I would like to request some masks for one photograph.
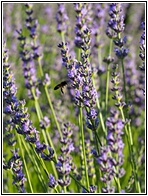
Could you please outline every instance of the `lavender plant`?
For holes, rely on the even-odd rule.
[[[4,42],[3,55],[3,79],[3,83],[4,107],[4,113],[8,115],[10,115],[9,121],[8,119],[7,121],[7,125],[5,127],[4,133],[6,141],[8,141],[9,148],[10,147],[12,148],[8,149],[12,152],[13,156],[7,161],[5,159],[3,167],[5,170],[9,170],[12,171],[14,182],[13,180],[12,184],[15,184],[18,190],[18,191],[23,193],[26,192],[24,186],[24,184],[26,180],[25,176],[23,172],[23,164],[21,160],[21,158],[18,153],[19,149],[15,148],[17,140],[13,137],[15,137],[15,134],[13,132],[15,128],[16,125],[12,117],[10,116],[14,115],[16,112],[17,114],[17,109],[19,104],[17,99],[16,98],[16,88],[14,80],[14,77],[10,69],[11,67],[8,61],[9,55]]]
[[[145,31],[144,12],[136,10],[144,10],[144,3],[109,3],[44,3],[40,4],[34,3],[16,3],[3,3],[3,18],[4,30],[3,34],[9,51],[9,64],[8,59],[8,53],[5,44],[3,50],[3,140],[3,170],[3,193],[9,193],[68,193],[145,193],[145,187],[145,128],[144,124],[145,116],[145,98],[140,90],[144,92],[145,48]],[[143,33],[139,27],[141,23]],[[139,49],[139,39],[140,41],[140,52]],[[133,19],[137,19],[136,24]]]

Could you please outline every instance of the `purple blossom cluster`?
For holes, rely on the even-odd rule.
[[[114,44],[119,47],[114,49],[116,56],[120,59],[124,59],[127,55],[129,51],[129,49],[125,48],[124,45],[126,42],[126,37],[122,38],[121,38],[120,34],[124,31],[125,26],[124,21],[124,16],[120,13],[122,13],[122,7],[120,3],[112,3],[109,10],[110,20],[108,22],[108,26],[106,30],[106,33],[109,38],[114,40]]]
[[[26,20],[25,25],[29,32],[30,38],[28,44],[28,37],[24,36],[23,29],[17,30],[18,36],[19,34],[18,39],[20,42],[20,57],[22,61],[23,73],[25,80],[25,85],[28,90],[28,94],[30,98],[33,98],[35,95],[38,99],[41,92],[40,93],[38,86],[38,82],[35,64],[35,60],[36,60],[40,61],[42,56],[39,51],[39,43],[37,46],[36,42],[37,36],[37,32],[38,20],[37,20],[32,16],[33,12],[32,8],[32,4],[25,3],[26,11]]]
[[[87,159],[88,171],[89,179],[93,180],[91,181],[94,182],[96,178],[94,166],[94,161],[92,152],[92,148],[90,140],[89,139],[85,141],[86,145],[86,155]],[[89,189],[90,193],[96,193],[97,187],[96,185],[90,185]]]
[[[73,133],[72,128],[71,130],[71,125],[70,123],[66,123],[65,125],[64,123],[63,136],[63,137],[60,142],[61,142],[62,146],[60,149],[62,154],[59,156],[58,157],[58,163],[56,164],[56,168],[58,172],[59,176],[58,180],[58,184],[63,187],[66,186],[66,187],[71,183],[71,179],[69,175],[73,167],[72,155],[71,157],[70,154],[70,153],[74,151],[74,145],[72,141],[71,137]]]
[[[122,10],[121,4],[119,3],[112,3],[110,6],[109,11],[109,13],[108,11],[110,17],[111,17],[109,21],[108,22],[108,26],[106,30],[106,33],[109,38],[114,39],[119,38],[118,36],[120,35],[118,34],[124,31],[125,24],[124,23],[124,18],[121,14]]]
[[[96,41],[93,43],[97,44],[101,44],[97,42],[97,36],[99,36],[101,33],[102,27],[105,23],[105,18],[104,16],[106,11],[107,13],[108,6],[109,5],[104,3],[100,3],[96,5],[96,4],[93,5],[95,9],[95,13],[93,22],[92,26],[93,24],[92,34],[95,35],[96,39]],[[97,48],[99,45],[96,45]]]
[[[75,3],[74,6],[76,14],[76,20],[75,35],[76,33],[75,41],[74,41],[76,46],[81,49],[83,44],[83,48],[87,48],[89,46],[85,43],[87,42],[84,40],[87,35],[86,36],[85,32],[88,27],[89,21],[91,21],[91,11],[90,13],[91,7],[88,7],[92,5],[89,4]]]
[[[23,166],[22,162],[18,153],[18,149],[17,149],[12,146],[15,146],[17,141],[15,140],[13,132],[12,132],[15,126],[15,123],[12,117],[11,116],[18,112],[17,110],[19,105],[19,103],[16,97],[16,93],[17,91],[14,80],[14,77],[11,71],[10,70],[10,65],[8,62],[8,53],[4,42],[3,55],[3,87],[4,107],[4,113],[10,115],[10,118],[11,119],[7,120],[7,126],[5,130],[6,132],[6,138],[8,142],[8,144],[15,149],[10,151],[14,154],[13,155],[9,160],[4,162],[3,168],[7,170],[10,169],[12,169],[13,173],[13,180],[14,178],[13,184],[15,184],[18,188],[19,191],[24,193],[25,192],[24,183],[26,180],[25,176],[23,172]]]
[[[121,178],[125,173],[124,169],[121,166],[123,165],[124,157],[123,152],[124,144],[122,140],[122,136],[123,134],[122,130],[124,126],[124,124],[122,120],[118,118],[118,114],[119,115],[117,111],[112,111],[111,116],[112,117],[107,118],[106,124],[108,129],[107,140],[107,145],[102,147],[101,146],[101,151],[99,156],[97,159],[98,162],[100,166],[100,170],[103,172],[103,176],[100,178],[106,185],[106,187],[102,188],[102,192],[105,193],[110,193],[115,192],[115,187],[112,186],[111,183],[114,178],[114,177]]]
[[[90,109],[87,113],[87,118],[90,119],[94,119],[96,123],[95,126],[98,126],[97,113],[94,108],[96,103],[97,92],[96,91],[93,86],[91,77],[92,75],[90,62],[89,64],[88,59],[88,55],[82,54],[81,59],[82,57],[82,61],[73,60],[71,56],[69,54],[67,44],[61,43],[63,44],[59,44],[58,47],[61,48],[61,52],[63,63],[64,66],[66,67],[68,74],[67,74],[69,79],[72,86],[75,90],[75,94],[74,96],[76,105],[80,106],[81,107],[86,107]],[[89,32],[87,31],[85,32],[89,34]]]
[[[112,78],[111,81],[113,84],[113,86],[111,90],[115,93],[114,94],[112,98],[112,99],[116,100],[115,106],[116,106],[121,109],[122,107],[123,109],[126,105],[126,103],[122,101],[122,99],[123,97],[121,92],[122,88],[120,86],[120,77],[119,79],[120,73],[118,71],[118,66],[117,64],[113,66]]]
[[[101,49],[104,45],[104,40],[101,39],[101,35],[100,37],[102,30],[103,32],[103,28],[105,25],[105,13],[106,13],[108,8],[108,4],[104,3],[101,3],[97,4],[93,4],[95,12],[92,21],[91,33],[92,37],[91,41],[92,49],[91,55],[93,55],[94,60],[96,55],[97,57],[98,53],[98,49]],[[103,66],[99,65],[99,69],[100,68]],[[97,64],[98,64],[98,62],[94,62]],[[99,70],[100,72],[104,70]],[[97,69],[97,66],[96,67]]]
[[[35,65],[33,59],[33,57],[30,51],[30,48],[26,42],[26,37],[23,36],[23,34],[22,30],[18,30],[20,31],[17,31],[19,35],[18,40],[20,40],[20,45],[21,49],[20,56],[22,60],[23,64],[22,65],[23,69],[23,73],[25,80],[25,86],[28,90],[28,94],[30,98],[33,98],[33,94],[32,89],[35,89],[35,96],[39,98],[40,92],[37,86],[37,81]]]
[[[37,35],[36,30],[38,25],[38,21],[36,20],[32,17],[33,11],[32,7],[33,5],[29,3],[27,3],[25,4],[26,8],[26,12],[27,16],[26,21],[26,26],[27,28],[30,32],[30,36],[32,39],[36,39],[37,37]]]
[[[68,24],[69,26],[68,20],[69,22],[68,17],[66,13],[65,6],[66,5],[59,3],[58,3],[58,10],[56,15],[57,25],[57,31],[60,33],[68,33]]]
[[[25,179],[25,174],[23,172],[23,162],[19,159],[21,158],[18,153],[19,150],[17,149],[13,150],[10,151],[14,154],[13,155],[9,160],[8,163],[4,163],[3,168],[7,170],[10,169],[12,169],[13,173],[13,180],[12,184],[16,184],[15,185],[17,188],[19,192],[24,193],[26,192],[24,185],[25,181],[27,181],[26,177]]]
[[[50,174],[49,177],[49,181],[48,186],[51,188],[55,188],[57,184],[57,182],[52,174]]]

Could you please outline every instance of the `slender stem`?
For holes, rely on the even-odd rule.
[[[118,191],[119,194],[121,190],[121,188],[120,182],[119,178],[114,177],[114,179],[116,183]]]
[[[109,84],[110,70],[110,64],[107,64],[108,68],[107,66],[107,71],[106,84],[106,96],[105,101],[106,109],[106,113],[107,115],[108,103],[108,96],[109,88]],[[111,57],[113,42],[112,38],[111,40],[110,38],[110,43],[109,54],[110,58]]]
[[[41,63],[41,59],[38,60],[38,61],[40,73],[41,77],[43,77],[44,73],[43,75],[43,71]]]
[[[124,91],[125,101],[127,104],[127,98],[126,85],[126,79],[124,78],[126,78],[125,74],[124,65],[123,59],[121,60],[122,66],[123,77],[124,87]]]
[[[108,103],[108,96],[109,88],[110,74],[110,64],[108,64],[107,71],[106,85],[106,94],[105,101],[106,109],[106,113],[107,115]]]
[[[107,135],[106,128],[105,127],[103,118],[100,105],[99,99],[97,96],[96,101],[96,103],[99,110],[99,115],[102,128],[105,135],[106,136]],[[95,82],[94,78],[92,78],[94,88],[96,89]]]
[[[110,39],[110,43],[109,54],[110,58],[111,56],[113,44],[113,39]]]
[[[38,61],[40,74],[41,77],[43,77],[43,71],[41,62],[41,58],[39,56]],[[36,43],[36,39],[34,39],[33,42],[34,42],[34,46],[38,45]]]
[[[65,185],[64,188],[64,192],[67,193],[67,189]]]
[[[83,120],[82,108],[80,106],[79,120],[79,124],[81,133],[82,143],[82,150],[83,154],[84,162],[85,175],[86,179],[85,178],[86,182],[85,180],[87,188],[89,188],[89,183],[88,170],[86,156],[85,146],[84,135]]]
[[[56,187],[54,189],[57,194],[58,192],[58,191]]]
[[[75,182],[83,188],[89,193],[89,190],[83,185],[71,174],[69,174],[70,177],[75,180]]]
[[[27,146],[24,140],[25,139],[23,139],[21,140],[23,144],[26,151],[27,152],[31,162],[32,162],[33,165],[35,165],[35,169],[38,174],[38,179],[39,177],[40,182],[42,185],[45,191],[47,190],[47,185],[45,184],[45,180],[44,179],[41,171],[37,162],[34,157],[34,155],[30,154],[30,148],[29,150],[30,146],[28,143]]]
[[[52,147],[55,153],[54,154],[56,161],[57,163],[57,155],[52,141],[50,135],[48,138],[50,146],[51,146],[51,149]],[[49,135],[48,129],[46,127],[46,135]]]
[[[36,97],[34,93],[34,89],[30,89],[32,90],[33,97],[34,95],[35,106],[38,118],[39,122],[40,122],[43,117],[42,113],[40,109],[39,102],[38,104],[38,99]],[[48,145],[48,143],[46,135],[44,130],[42,128],[42,132],[46,145]]]
[[[130,153],[131,159],[131,163],[134,173],[134,174],[136,181],[135,180],[136,189],[140,194],[141,192],[140,184],[139,182],[137,172],[137,168],[135,158],[134,156],[133,143],[132,135],[131,130],[130,123],[129,121],[126,125],[125,123],[125,130],[128,143]],[[123,110],[121,107],[119,108],[122,116],[122,118],[125,122],[125,117],[123,111]]]
[[[36,110],[37,112],[39,121],[41,121],[41,118],[43,118],[43,115],[40,109],[40,107],[38,101],[38,100],[35,95],[33,90],[32,88],[32,92],[34,97]],[[45,132],[42,128],[42,132],[44,139],[44,140],[47,146],[48,144],[47,137],[51,146],[54,150],[55,153],[56,153],[54,146],[50,137],[48,133],[47,134],[47,129],[45,134]],[[51,165],[54,172],[54,175],[57,176],[57,172],[53,163],[51,161]],[[57,162],[57,155],[55,154],[55,158]]]
[[[59,124],[57,120],[57,118],[55,114],[53,106],[48,92],[47,86],[45,86],[45,91],[48,101],[49,104],[51,109],[52,113],[54,119],[59,132],[61,138],[62,138],[62,134]]]
[[[103,86],[103,82],[100,78],[99,82],[99,86],[100,96],[100,100],[102,103],[103,97],[103,88],[102,84]],[[99,68],[101,71],[102,64],[101,66],[102,60],[101,53],[101,49],[99,46],[98,51],[98,56]]]
[[[44,86],[44,89],[49,103],[53,116],[56,124],[61,138],[62,138],[62,133],[60,129],[60,127],[55,114],[52,104],[50,97],[48,93],[48,91],[47,86]],[[40,67],[40,72],[41,78],[43,76],[43,72],[40,59],[38,59],[39,69]],[[65,42],[64,39],[65,41],[64,34],[64,33],[61,34],[63,42]],[[37,102],[36,104],[36,108],[38,108],[39,110],[40,106],[39,108]],[[35,98],[35,94],[33,91],[34,97],[35,101],[36,99]],[[39,118],[39,112],[37,113],[38,115]],[[51,142],[51,139],[50,140]]]
[[[62,42],[65,43],[65,33],[63,32],[61,32]]]

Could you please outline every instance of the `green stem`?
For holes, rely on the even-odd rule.
[[[50,146],[51,146],[51,149],[52,147],[55,153],[54,155],[55,157],[57,163],[57,155],[52,141],[50,135],[48,138]],[[47,128],[46,129],[46,135],[49,135],[49,132]]]
[[[108,64],[107,71],[106,85],[106,94],[105,101],[106,109],[106,113],[107,115],[108,103],[108,96],[109,88],[110,74],[110,64]]]
[[[83,120],[82,108],[80,106],[79,120],[79,124],[81,133],[82,143],[82,149],[84,161],[85,176],[86,177],[85,181],[86,183],[86,187],[89,188],[89,183],[88,170],[86,156],[85,146],[84,135]]]
[[[30,154],[31,150],[29,149],[30,147],[29,143],[27,146],[24,140],[23,138],[22,140],[21,140],[23,144],[26,151],[27,152],[31,162],[32,162],[33,166],[35,165],[35,169],[38,174],[38,179],[39,177],[40,182],[42,185],[44,190],[47,191],[47,185],[45,184],[45,180],[44,179],[41,171],[39,167],[39,165],[36,161],[34,157],[35,156]],[[31,148],[32,150],[32,147]]]
[[[124,91],[125,101],[127,105],[127,98],[126,85],[126,79],[124,78],[126,78],[125,74],[124,65],[123,59],[121,60],[122,66],[123,77],[124,87]]]
[[[45,91],[48,101],[49,105],[51,109],[52,113],[54,119],[59,132],[61,139],[62,137],[62,133],[58,122],[55,114],[51,100],[49,95],[48,92],[47,86],[45,86]]]
[[[39,56],[38,61],[40,74],[41,77],[43,77],[43,71],[41,63],[41,58]],[[34,46],[36,46],[36,39],[34,39],[34,40],[33,43],[34,41]]]
[[[34,97],[36,110],[37,112],[38,119],[40,122],[43,117],[43,115],[40,109],[39,102],[38,104],[38,99],[36,97],[34,93],[34,89],[32,89],[32,92]],[[48,146],[48,141],[49,140],[50,145],[51,145],[54,150],[55,154],[55,158],[57,161],[57,157],[56,152],[54,148],[54,146],[50,137],[48,133],[47,134],[47,129],[45,134],[45,132],[42,128],[42,132],[44,139],[44,140],[47,146]],[[51,165],[54,172],[54,175],[57,176],[57,172],[53,163],[51,161]],[[48,140],[46,139],[48,138]]]
[[[121,190],[121,188],[120,182],[119,178],[114,177],[114,179],[116,183],[118,191],[119,194]]]
[[[102,86],[103,88],[102,84],[103,86],[103,82],[100,78],[99,83],[100,81],[99,86],[100,95],[100,99],[101,103],[103,99],[103,90]],[[99,64],[99,68],[100,70],[102,66],[101,65],[102,61],[101,54],[101,49],[99,46],[98,51],[98,60]]]
[[[98,96],[96,99],[96,103],[99,110],[99,115],[102,128],[103,131],[106,137],[107,133],[107,132],[105,127],[103,118],[100,105],[99,99]],[[92,78],[94,88],[96,89],[95,82],[94,78]]]
[[[108,99],[109,85],[110,71],[110,64],[107,64],[108,67],[107,68],[106,84],[106,95],[105,99],[106,113],[107,115],[108,103]],[[109,53],[109,57],[111,57],[112,49],[113,45],[113,41],[114,40],[110,39],[110,44]]]
[[[138,179],[137,168],[134,155],[133,144],[132,134],[131,131],[130,123],[129,121],[126,125],[125,123],[125,130],[128,143],[130,154],[131,157],[130,161],[131,159],[131,163],[133,170],[134,174],[136,181],[135,179],[135,184],[137,192],[141,193],[141,191],[140,184]],[[119,108],[122,116],[123,121],[125,121],[125,118],[122,107]]]
[[[38,60],[38,61],[40,73],[41,77],[43,77],[44,73],[43,75],[43,71],[41,63],[41,59]]]
[[[69,174],[70,177],[75,180],[75,182],[83,188],[89,193],[89,190],[84,186],[71,174]]]
[[[67,193],[67,189],[65,185],[64,188],[64,193]]]
[[[54,189],[57,194],[58,192],[58,191],[56,187]]]
[[[65,43],[65,33],[63,32],[61,32],[62,42]]]

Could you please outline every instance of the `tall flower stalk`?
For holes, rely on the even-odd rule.
[[[140,186],[138,178],[138,174],[136,163],[136,161],[134,157],[133,140],[133,138],[130,123],[130,119],[126,119],[124,113],[124,109],[126,105],[126,104],[123,100],[122,102],[122,97],[121,90],[122,90],[119,84],[120,84],[119,73],[117,72],[118,68],[118,65],[115,65],[113,68],[114,72],[113,70],[112,77],[113,75],[111,82],[113,83],[113,87],[112,90],[114,93],[113,99],[116,100],[115,106],[117,106],[121,114],[123,121],[125,124],[125,126],[124,126],[127,139],[128,143],[129,150],[131,158],[130,160],[131,166],[133,169],[135,180],[135,185],[138,192],[141,192]]]
[[[38,89],[39,83],[36,76],[35,61],[36,59],[37,61],[39,66],[40,72],[41,82],[43,86],[48,102],[51,109],[52,113],[54,119],[60,135],[61,138],[62,136],[62,135],[60,127],[56,117],[52,103],[48,91],[48,87],[50,84],[50,78],[48,74],[46,73],[44,77],[41,63],[41,59],[42,55],[41,54],[40,55],[38,50],[40,46],[36,44],[37,34],[37,29],[38,21],[33,18],[32,13],[33,15],[32,5],[30,4],[26,4],[26,12],[27,16],[26,23],[26,27],[28,28],[30,35],[31,41],[30,45],[29,43],[27,46],[26,39],[29,38],[24,36],[22,30],[17,31],[19,35],[18,39],[20,40],[20,46],[21,50],[20,55],[21,58],[23,63],[23,67],[24,75],[25,79],[29,77],[29,83],[28,81],[26,87],[29,89],[32,94],[32,98],[34,99],[36,109],[38,118],[40,122],[43,118],[43,116],[39,103],[39,98],[40,92]],[[53,148],[53,145],[51,141],[51,139],[47,133],[47,136],[45,134],[43,130],[42,132],[46,143],[48,143],[46,137],[47,137],[50,142]],[[28,48],[28,46],[29,45],[32,48]],[[35,23],[34,25],[32,24]]]
[[[100,178],[106,185],[106,186],[102,188],[102,192],[106,193],[110,193],[115,192],[115,188],[112,184],[112,181],[116,180],[114,181],[117,183],[118,191],[119,192],[121,191],[121,187],[120,183],[119,178],[121,178],[125,173],[124,169],[121,166],[123,165],[124,157],[123,152],[124,144],[122,140],[122,136],[123,134],[122,130],[124,126],[124,124],[121,119],[118,118],[118,114],[119,115],[117,111],[111,111],[111,117],[107,118],[106,124],[108,129],[107,140],[107,146],[105,146],[101,147],[101,151],[100,155],[97,159],[99,164],[100,164],[100,168],[103,174],[104,175]]]
[[[107,111],[108,99],[109,80],[110,72],[110,66],[109,66],[112,61],[113,63],[113,59],[111,58],[112,44],[114,40],[115,45],[119,47],[120,48],[115,48],[116,55],[120,58],[122,59],[122,66],[124,85],[124,89],[125,99],[127,103],[126,87],[125,76],[125,74],[123,60],[123,58],[127,55],[128,51],[128,49],[125,49],[123,46],[125,42],[125,38],[123,39],[121,38],[121,34],[124,30],[124,26],[125,26],[124,22],[124,18],[122,14],[122,7],[120,3],[111,3],[109,11],[110,19],[108,22],[108,26],[106,30],[106,32],[107,36],[112,40],[110,40],[111,45],[110,48],[109,57],[106,59],[103,60],[108,64],[107,75],[106,99],[106,109]]]

